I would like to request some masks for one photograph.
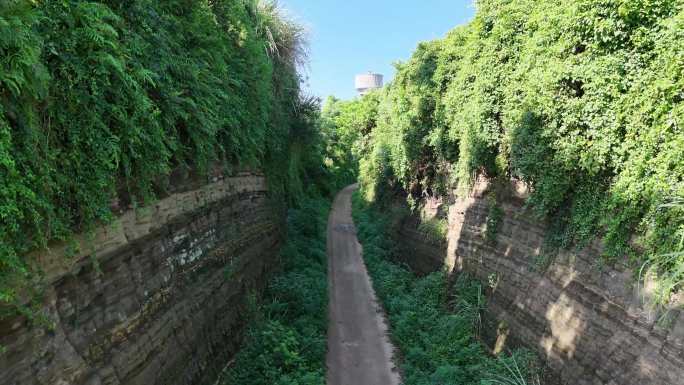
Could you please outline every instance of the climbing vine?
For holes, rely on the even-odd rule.
[[[443,39],[421,43],[408,61],[398,64],[396,78],[377,95],[377,115],[360,157],[360,183],[366,198],[372,200],[400,186],[413,203],[428,195],[447,195],[452,190],[465,194],[478,176],[506,180],[514,178],[524,181],[531,189],[528,205],[552,226],[547,238],[554,247],[582,247],[597,236],[603,237],[605,260],[625,260],[637,267],[646,259],[661,275],[682,270],[680,259],[663,257],[679,250],[684,216],[681,206],[668,204],[684,198],[684,10],[682,2],[673,0],[583,0],[577,1],[485,0],[477,2],[477,14],[472,22],[454,29]],[[661,300],[666,302],[678,285],[668,284],[668,293]]]
[[[202,176],[217,165],[228,172],[237,168],[258,168],[267,171],[270,189],[284,201],[294,202],[325,171],[321,165],[317,118],[319,111],[318,101],[301,95],[297,69],[303,54],[303,29],[283,16],[272,2],[253,0],[175,0],[165,1],[9,0],[0,2],[0,304],[4,313],[17,311],[25,301],[21,300],[41,273],[26,258],[28,251],[45,249],[51,240],[69,240],[74,232],[86,231],[113,218],[113,208],[143,207],[168,191],[168,174],[173,170],[198,172]]]

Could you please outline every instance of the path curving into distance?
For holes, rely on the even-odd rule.
[[[326,385],[400,385],[400,377],[391,358],[394,350],[387,335],[387,325],[376,298],[371,282],[361,255],[362,249],[356,237],[356,231],[351,214],[351,196],[358,185],[351,185],[339,192],[334,201],[328,223],[327,238],[329,296],[329,319]]]

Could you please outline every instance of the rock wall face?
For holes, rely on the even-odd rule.
[[[126,212],[111,225],[97,230],[93,236],[80,238],[81,247],[69,258],[65,257],[67,245],[56,245],[48,252],[35,253],[34,258],[46,273],[45,307],[51,327],[43,327],[20,317],[0,321],[0,343],[6,350],[0,357],[0,385],[79,385],[112,384],[143,385],[207,384],[216,376],[237,350],[244,327],[249,293],[261,288],[269,271],[275,266],[279,246],[282,239],[282,215],[267,202],[265,177],[253,174],[240,174],[197,188],[173,194],[147,209]]]
[[[398,226],[398,231],[397,236],[401,241],[397,242],[398,250],[397,257],[399,261],[407,264],[416,272],[420,274],[426,274],[440,269],[444,262],[444,254],[446,251],[446,242],[432,239],[419,229],[421,219],[417,216],[411,215],[402,219],[400,226]]]
[[[604,266],[600,263],[601,245],[598,241],[582,250],[560,252],[551,258],[542,254],[546,226],[524,208],[525,190],[513,184],[503,202],[498,202],[504,214],[493,241],[485,236],[490,202],[486,197],[489,187],[486,181],[480,180],[469,197],[448,202],[430,201],[426,206],[430,209],[422,215],[440,215],[429,207],[442,206],[441,211],[447,211],[449,227],[446,252],[441,254],[442,266],[453,272],[466,271],[489,284],[484,337],[495,351],[511,345],[527,347],[537,352],[546,362],[550,370],[546,383],[577,385],[671,385],[684,384],[684,313],[672,310],[663,321],[643,306],[643,291],[636,293],[632,271],[625,268]],[[410,237],[400,237],[399,243],[423,244]],[[423,259],[423,255],[418,253],[410,259]]]

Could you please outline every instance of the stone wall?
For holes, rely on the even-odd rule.
[[[265,276],[274,265],[282,235],[282,217],[267,203],[265,178],[259,175],[246,173],[227,178],[215,178],[214,183],[174,193],[147,209],[126,211],[112,225],[98,229],[93,235],[78,238],[76,251],[66,252],[70,245],[54,245],[47,251],[33,254],[34,261],[45,271],[45,311],[52,326],[45,327],[20,317],[0,321],[0,343],[7,349],[0,357],[0,385],[80,385],[111,384],[142,385],[209,384],[237,350],[245,322],[248,293],[263,286]]]
[[[599,240],[582,250],[545,255],[543,248],[545,225],[524,209],[525,189],[515,182],[502,194],[498,192],[499,204],[505,213],[498,229],[495,242],[485,238],[490,200],[485,198],[491,186],[481,179],[466,199],[452,198],[449,202],[429,201],[421,216],[439,215],[446,211],[449,223],[446,252],[439,255],[445,268],[453,272],[467,271],[489,285],[484,337],[495,351],[510,346],[523,345],[537,352],[546,362],[549,367],[546,383],[576,385],[676,385],[684,383],[684,316],[681,311],[672,311],[665,318],[667,322],[657,322],[657,316],[643,306],[643,291],[636,293],[632,270],[618,266],[606,266],[600,262],[601,244]],[[424,241],[416,242],[414,237],[398,237],[400,244],[408,242],[421,248]],[[420,252],[408,259],[426,258]],[[410,229],[416,226],[410,221],[403,221]]]
[[[402,219],[398,227],[397,237],[402,241],[397,243],[398,251],[396,256],[399,261],[409,265],[414,271],[420,274],[427,274],[436,270],[440,269],[443,263],[443,257],[446,250],[446,242],[432,239],[420,230],[419,227],[421,221],[418,216],[410,215]]]

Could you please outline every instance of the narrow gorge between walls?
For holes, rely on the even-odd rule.
[[[257,292],[264,286],[269,274],[277,265],[277,257],[284,230],[284,216],[267,198],[266,177],[255,173],[243,173],[222,178],[203,186],[187,183],[176,184],[174,192],[149,208],[127,211],[110,225],[98,229],[93,240],[82,240],[81,254],[65,259],[65,248],[57,245],[48,252],[36,253],[35,258],[46,273],[45,312],[54,323],[50,328],[36,326],[23,315],[0,321],[0,341],[5,349],[0,365],[0,385],[76,385],[87,384],[164,385],[211,384],[238,349],[246,322],[248,294]],[[96,255],[97,265],[91,262]]]
[[[419,212],[404,217],[396,223],[394,233],[398,247],[397,258],[422,275],[443,268],[455,276],[465,272],[486,284],[486,307],[483,320],[482,338],[495,353],[519,346],[526,347],[537,353],[547,366],[544,383],[568,385],[673,385],[682,383],[684,376],[684,312],[674,309],[663,315],[650,308],[646,291],[638,289],[635,272],[626,266],[601,264],[601,239],[579,250],[545,250],[544,243],[548,225],[536,217],[525,204],[528,191],[521,183],[513,182],[504,192],[498,191],[499,202],[488,197],[493,188],[487,179],[479,179],[470,193],[463,199],[451,194],[449,198],[423,200]],[[442,220],[447,224],[446,236],[443,240],[431,237],[421,224]],[[488,234],[494,203],[502,209],[493,240]]]
[[[150,209],[126,212],[109,226],[100,228],[91,242],[83,241],[83,253],[65,263],[64,250],[56,245],[50,253],[34,255],[44,268],[49,287],[46,293],[47,313],[56,321],[52,328],[33,327],[23,316],[2,320],[0,339],[8,351],[0,364],[0,384],[143,384],[176,385],[212,383],[239,349],[249,319],[248,294],[260,292],[278,263],[277,257],[283,238],[283,215],[268,201],[266,178],[258,173],[241,173],[202,186],[186,181]],[[492,187],[482,178],[466,198],[423,200],[420,212],[402,217],[393,230],[398,248],[394,256],[422,275],[445,268],[455,276],[467,272],[486,285],[486,308],[481,329],[482,339],[495,353],[523,345],[537,353],[547,366],[543,384],[676,385],[684,371],[684,314],[673,310],[666,325],[661,323],[644,307],[644,301],[635,290],[631,270],[595,265],[600,240],[579,251],[562,251],[550,260],[542,261],[545,226],[524,207],[526,189],[514,182],[498,202],[503,212],[494,241],[486,236],[492,201],[486,198]],[[422,224],[443,219],[448,225],[445,239],[438,239],[427,232]],[[99,258],[97,267],[88,256],[94,254]]]
[[[421,42],[406,61],[396,62],[388,84],[375,72],[357,78],[374,80],[370,90],[361,80],[353,99],[322,98],[307,70],[307,29],[273,0],[0,0],[0,385],[450,385],[684,385],[684,0],[476,0],[473,15],[439,39]],[[378,48],[396,47],[391,39],[411,34],[408,22],[365,37],[355,44]],[[377,23],[318,23],[341,29],[320,35],[337,39],[320,45],[340,54],[350,30]],[[454,17],[431,4],[388,4],[382,6],[417,18],[417,9]],[[323,14],[344,21],[343,2],[327,2]],[[361,60],[357,49],[344,60]],[[348,66],[331,62],[335,71]]]

